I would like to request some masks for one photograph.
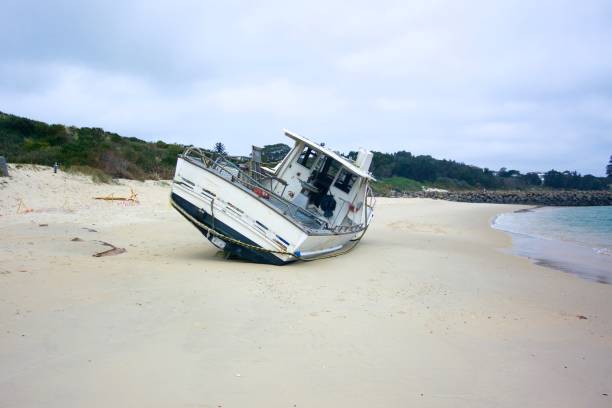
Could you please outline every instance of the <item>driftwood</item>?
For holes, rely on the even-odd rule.
[[[113,192],[109,196],[92,197],[97,200],[114,201],[129,201],[135,203],[139,203],[138,199],[137,198],[138,194],[134,192],[135,191],[131,188],[130,187],[131,192],[129,197],[115,197]]]
[[[105,246],[111,247],[111,249],[99,252],[92,255],[94,257],[99,257],[117,255],[127,252],[125,248],[119,248],[115,246],[112,244],[102,241],[96,241]]]

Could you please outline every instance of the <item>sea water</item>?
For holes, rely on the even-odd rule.
[[[584,278],[604,283],[612,283],[612,206],[601,206],[597,207],[545,207],[502,214],[493,221],[493,227],[512,233],[514,253],[529,257],[538,263],[576,274]]]

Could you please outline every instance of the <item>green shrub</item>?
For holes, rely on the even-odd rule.
[[[65,171],[69,173],[83,175],[91,177],[92,181],[95,183],[111,183],[113,180],[111,176],[99,169],[88,166],[82,165],[74,165],[66,168]]]
[[[377,195],[387,195],[394,191],[400,192],[400,193],[404,192],[421,191],[423,187],[423,183],[410,179],[397,176],[392,177],[383,178],[372,184],[373,191]]]

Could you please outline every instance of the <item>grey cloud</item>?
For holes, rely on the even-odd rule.
[[[472,1],[372,2],[314,1],[298,4],[276,1],[249,2],[171,1],[49,1],[4,1],[0,21],[0,110],[55,122],[102,127],[132,136],[209,145],[220,139],[236,153],[245,153],[253,140],[269,143],[283,139],[279,129],[288,127],[346,151],[360,145],[381,151],[406,150],[497,168],[504,166],[525,170],[570,169],[601,174],[608,155],[612,153],[612,25],[612,5],[607,1]]]

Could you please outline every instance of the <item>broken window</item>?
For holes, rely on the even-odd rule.
[[[343,168],[340,173],[334,185],[337,188],[346,193],[349,193],[357,178],[357,176],[349,172]]]
[[[305,147],[304,151],[303,151],[298,159],[298,163],[309,169],[312,168],[313,165],[316,160],[317,156],[317,152],[309,147]]]

